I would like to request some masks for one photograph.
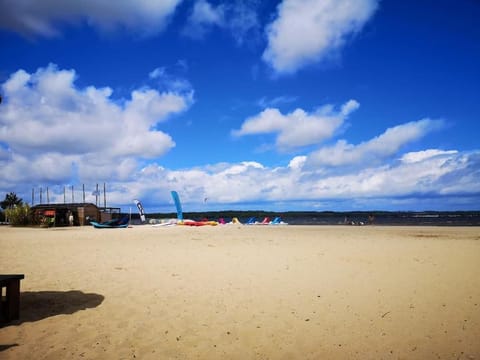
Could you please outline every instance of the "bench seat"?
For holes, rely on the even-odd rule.
[[[10,322],[8,321],[19,319],[20,290],[20,280],[24,279],[24,274],[0,274],[0,321]],[[7,289],[6,290],[5,295],[5,300],[3,297],[3,288]]]

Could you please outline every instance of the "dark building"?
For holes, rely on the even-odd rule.
[[[89,221],[94,221],[101,222],[110,220],[120,216],[120,208],[100,208],[91,203],[64,203],[62,204],[42,204],[36,205],[31,208],[34,218],[38,220],[40,224],[48,226],[67,226],[72,225],[77,226],[89,225]],[[73,223],[71,224],[70,219]]]

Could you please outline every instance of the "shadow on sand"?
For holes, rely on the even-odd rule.
[[[50,291],[22,292],[20,295],[20,319],[6,323],[0,324],[0,328],[8,326],[19,325],[25,322],[35,322],[52,316],[66,314],[72,314],[78,311],[99,306],[104,301],[104,296],[99,294],[91,293],[86,293],[76,290],[69,291]],[[0,346],[0,351],[2,350],[2,346]]]

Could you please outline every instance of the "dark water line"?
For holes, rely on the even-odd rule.
[[[278,216],[285,222],[292,225],[367,225],[371,224],[375,225],[406,226],[480,226],[480,212],[287,212],[283,213],[265,212],[226,211],[221,212],[189,213],[185,214],[185,218],[198,220],[202,219],[217,220],[221,218],[228,222],[235,216],[243,223],[247,222],[248,218],[255,217],[257,221],[261,221],[266,217],[273,219]],[[150,214],[146,218],[160,219],[162,218],[175,217],[174,214]],[[132,224],[141,224],[140,220],[133,217]]]

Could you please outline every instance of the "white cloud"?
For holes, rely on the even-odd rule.
[[[151,88],[133,90],[129,99],[114,100],[111,88],[78,88],[75,83],[77,75],[74,70],[61,70],[52,65],[32,73],[18,70],[2,85],[5,99],[0,108],[0,163],[3,175],[0,179],[0,192],[16,191],[29,202],[32,186],[50,185],[51,201],[63,202],[63,184],[76,184],[76,199],[81,198],[79,183],[87,183],[87,195],[96,181],[108,181],[108,205],[128,207],[132,198],[140,198],[149,211],[157,211],[160,204],[166,204],[161,211],[173,211],[169,194],[172,189],[178,190],[188,211],[211,209],[249,209],[253,206],[277,209],[274,204],[283,203],[291,211],[294,203],[310,202],[347,201],[350,207],[378,199],[403,198],[404,205],[415,209],[417,199],[425,195],[431,198],[460,197],[474,199],[480,191],[480,152],[462,153],[452,150],[431,149],[401,154],[401,147],[441,127],[442,121],[424,119],[392,127],[376,137],[355,146],[343,140],[312,153],[294,157],[285,166],[269,167],[257,161],[212,164],[188,169],[168,169],[154,162],[144,162],[145,157],[156,159],[174,146],[173,138],[156,128],[170,116],[185,111],[192,102],[192,93],[160,92]],[[298,109],[285,115],[276,109],[268,109],[246,121],[236,135],[268,133],[277,135],[277,146],[291,148],[318,143],[331,137],[344,123],[347,117],[360,106],[352,99],[337,109],[328,104],[311,113]],[[95,201],[94,197],[88,195],[85,201]],[[388,164],[384,159],[398,159]]]
[[[222,26],[224,22],[224,9],[222,4],[214,8],[211,4],[204,0],[197,0],[194,6],[190,19],[191,23],[204,24],[214,24],[220,26]]]
[[[152,79],[155,79],[163,77],[165,74],[165,68],[161,67],[157,68],[156,68],[149,73],[149,77]]]
[[[45,36],[54,36],[59,34],[58,25],[64,23],[78,23],[83,21],[104,31],[110,31],[120,26],[146,34],[155,33],[163,29],[181,0],[125,0],[121,1],[99,0],[84,0],[80,1],[54,0],[33,1],[27,0],[17,0],[13,1],[0,1],[0,27],[25,34],[31,34]]]
[[[249,42],[256,41],[260,34],[260,26],[256,8],[259,3],[255,0],[237,0],[227,8],[228,26],[231,30],[232,35],[235,39],[237,43],[241,45],[247,38]]]
[[[212,30],[214,27],[229,30],[238,44],[242,44],[248,33],[250,42],[256,35],[259,28],[258,17],[256,11],[257,2],[249,0],[239,0],[232,2],[226,2],[215,6],[205,0],[197,0],[194,5],[183,32],[184,35],[197,39],[202,39],[208,31]]]
[[[414,163],[423,161],[430,158],[440,156],[445,156],[443,155],[449,156],[453,154],[456,154],[458,152],[455,150],[446,151],[435,149],[429,149],[425,150],[416,152],[410,152],[403,155],[400,160],[405,163]]]
[[[290,161],[288,167],[292,169],[302,169],[304,164],[307,159],[307,156],[296,156]]]
[[[326,0],[322,1],[312,0],[284,0],[278,7],[278,17],[267,27],[268,45],[263,55],[263,60],[270,64],[277,73],[293,73],[303,66],[320,61],[329,55],[332,51],[336,51],[342,47],[350,36],[360,31],[364,25],[373,16],[378,4],[378,0]]]
[[[191,13],[187,20],[187,25],[183,32],[187,36],[197,39],[200,39],[204,37],[208,30],[215,26],[223,27],[225,22],[225,9],[223,5],[219,5],[215,7],[205,0],[197,0],[194,5]]]
[[[349,114],[358,108],[359,104],[354,100],[349,100],[339,111],[335,111],[331,105],[324,106],[309,114],[305,111],[301,109],[297,109],[288,114],[284,115],[277,109],[273,108],[268,108],[257,115],[247,119],[242,125],[240,129],[232,132],[234,136],[240,136],[256,134],[269,133],[277,134],[276,145],[279,150],[296,148],[314,144],[318,144],[333,136],[338,129],[343,125],[345,120]]]
[[[180,93],[176,92],[159,92],[155,89],[145,88],[132,91],[130,99],[121,99],[117,101],[111,97],[113,92],[110,88],[96,88],[92,86],[82,89],[76,87],[75,82],[76,74],[74,70],[59,70],[54,64],[30,74],[22,70],[16,71],[3,85],[5,100],[0,110],[0,144],[9,149],[9,159],[5,165],[9,170],[12,181],[26,181],[30,178],[35,179],[57,179],[61,181],[69,176],[72,163],[78,164],[79,170],[83,177],[106,178],[115,174],[124,179],[126,171],[121,168],[133,171],[138,160],[144,158],[156,158],[168,152],[175,144],[173,139],[167,134],[155,128],[170,116],[185,111],[193,101],[193,92]]]
[[[439,120],[423,119],[415,122],[411,122],[393,127],[388,129],[382,134],[368,141],[355,145],[347,143],[345,140],[339,140],[335,145],[323,147],[310,154],[307,161],[309,166],[317,166],[336,167],[353,165],[357,164],[361,166],[370,163],[378,163],[378,160],[382,160],[395,154],[399,151],[401,147],[410,142],[418,140],[430,132],[437,129],[442,126],[443,122]],[[410,155],[406,157],[412,159],[415,155]]]
[[[258,105],[259,106],[263,108],[278,106],[278,105],[292,103],[298,100],[298,98],[293,96],[280,96],[270,99],[264,97],[257,101]]]
[[[186,72],[188,68],[186,61],[179,61],[176,65],[169,69],[165,67],[160,67],[156,68],[149,73],[149,77],[152,81],[156,81],[159,87],[165,88],[171,91],[182,92],[187,92],[192,91],[192,86],[190,82],[184,77]]]
[[[138,173],[133,182],[124,185],[129,195],[122,195],[127,199],[139,196],[144,199],[144,205],[150,209],[166,203],[173,212],[173,205],[169,205],[170,190],[174,189],[178,191],[184,205],[184,210],[195,211],[210,209],[250,209],[251,204],[265,208],[279,210],[274,206],[280,202],[287,204],[287,209],[292,210],[291,203],[334,200],[338,202],[348,201],[351,210],[358,203],[366,203],[373,199],[389,199],[413,197],[410,201],[402,204],[416,210],[416,202],[423,196],[433,198],[461,195],[479,196],[480,184],[478,177],[480,166],[480,153],[476,152],[465,154],[446,152],[441,156],[428,157],[413,163],[397,162],[391,165],[369,166],[365,163],[363,169],[341,174],[324,174],[321,169],[306,170],[302,167],[303,157],[297,157],[291,160],[288,166],[271,168],[256,162],[224,163],[182,170],[170,170],[152,164]],[[204,198],[208,198],[208,205],[204,204]]]

